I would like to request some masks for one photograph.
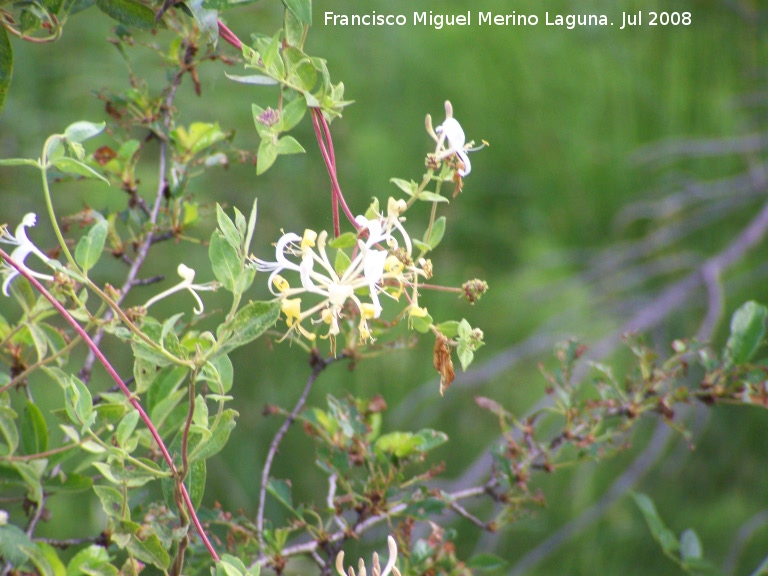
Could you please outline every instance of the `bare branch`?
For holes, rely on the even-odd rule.
[[[262,474],[259,495],[259,504],[256,521],[258,539],[260,547],[264,548],[263,530],[266,490],[272,463],[283,438],[305,404],[312,387],[315,381],[326,367],[335,361],[344,358],[344,356],[334,357],[323,359],[319,357],[317,350],[313,350],[310,359],[312,370],[302,393],[292,411],[283,423],[273,439],[270,445]]]

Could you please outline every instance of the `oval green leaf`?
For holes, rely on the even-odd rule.
[[[105,122],[98,123],[98,124],[86,121],[80,121],[72,124],[65,129],[64,135],[67,140],[80,143],[97,135],[103,131],[105,127]]]
[[[101,220],[94,225],[89,231],[87,235],[83,236],[77,244],[75,252],[75,258],[77,262],[83,269],[86,272],[96,264],[102,255],[109,228],[109,224],[107,220]]]
[[[48,431],[44,416],[38,406],[29,400],[22,413],[21,422],[21,440],[23,453],[27,455],[38,454],[44,452],[48,449]]]
[[[765,336],[765,324],[768,311],[765,306],[753,301],[747,301],[732,315],[730,327],[730,334],[727,344],[727,358],[736,365],[748,362],[753,357]]]
[[[96,0],[97,7],[103,12],[110,17],[124,25],[138,29],[149,30],[153,29],[157,26],[154,11],[145,5],[129,0]]]

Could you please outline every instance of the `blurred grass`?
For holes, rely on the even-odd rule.
[[[738,158],[689,159],[655,168],[634,164],[631,155],[642,146],[680,137],[727,137],[758,130],[765,110],[746,103],[765,88],[766,33],[723,1],[676,1],[674,9],[692,11],[694,24],[687,28],[598,29],[506,28],[347,28],[323,26],[321,11],[397,13],[419,10],[465,12],[465,1],[315,0],[315,21],[306,49],[327,59],[334,81],[343,81],[354,104],[332,125],[341,185],[354,212],[362,212],[374,194],[383,199],[397,191],[388,178],[419,178],[430,142],[422,126],[427,112],[439,123],[444,99],[450,99],[469,139],[490,141],[491,147],[472,155],[473,169],[463,192],[447,209],[448,233],[434,259],[439,281],[452,284],[477,275],[490,281],[491,293],[474,308],[460,304],[459,313],[484,330],[488,344],[477,356],[481,363],[546,326],[550,333],[595,341],[620,323],[579,276],[586,256],[655,228],[656,222],[643,220],[622,231],[613,225],[620,208],[656,191],[663,179],[682,173],[704,179],[740,171],[749,162]],[[757,471],[765,470],[763,411],[716,409],[694,452],[679,452],[674,470],[663,464],[653,469],[638,488],[651,494],[676,533],[694,525],[715,559],[722,559],[738,526],[768,504]],[[84,92],[128,87],[126,69],[116,51],[104,43],[111,23],[93,10],[71,19],[57,47],[16,43],[16,73],[0,124],[0,156],[37,156],[46,136],[79,119],[102,120],[102,103]],[[430,386],[434,397],[406,419],[385,416],[385,425],[444,428],[452,437],[452,446],[437,455],[447,460],[447,476],[454,477],[495,437],[495,428],[471,402],[473,394],[491,395],[521,413],[541,396],[544,383],[534,358],[467,392],[457,385],[439,399],[430,359],[431,344],[424,342],[416,350],[376,358],[352,373],[338,364],[322,376],[309,401],[323,405],[325,394],[382,394],[392,409],[419,386]],[[290,407],[309,373],[299,349],[259,342],[235,354],[239,421],[231,443],[210,467],[206,501],[255,514],[260,473],[268,444],[280,421],[260,416],[264,402]],[[254,195],[259,196],[259,219],[253,251],[267,257],[280,230],[327,227],[329,185],[308,121],[296,130],[309,153],[281,160],[262,178],[248,165],[213,171],[196,182],[194,192],[202,203],[221,202],[247,209]],[[530,574],[673,574],[676,568],[661,557],[632,502],[623,499],[600,521]],[[597,498],[638,453],[634,448],[611,461],[536,480],[548,495],[549,507],[516,524],[497,544],[500,552],[514,560]],[[185,122],[218,120],[224,129],[237,129],[236,144],[247,148],[256,144],[249,103],[275,104],[276,93],[227,82],[217,64],[200,67],[203,96],[197,99],[186,80],[177,101]],[[472,10],[525,13],[605,11],[618,20],[622,11],[669,9],[669,2],[624,0],[613,3],[567,0],[533,1],[484,0]],[[322,502],[326,489],[306,466],[312,458],[310,442],[297,427],[285,439],[273,475],[294,478],[294,492]],[[33,171],[1,169],[2,221],[15,222],[25,211],[40,210],[41,194]],[[122,205],[122,192],[80,182],[55,186],[55,202],[62,212]],[[280,3],[265,1],[225,16],[230,26],[244,39],[252,32],[271,33],[280,24]],[[697,233],[671,248],[707,255],[721,247],[750,217],[751,206],[726,221]],[[146,263],[145,276],[165,272],[181,258],[191,266],[205,266],[207,255],[203,247],[184,244],[159,251]],[[662,330],[665,339],[693,333],[698,327],[700,307],[679,311]],[[745,282],[728,299],[729,308],[748,298],[768,301],[763,282]],[[435,318],[456,314],[454,298],[429,294],[425,300]],[[135,68],[162,78],[160,63],[149,50],[137,47]],[[478,537],[473,528],[461,527],[460,553],[469,553]],[[142,192],[149,197],[155,188],[153,167],[143,175]],[[126,374],[131,368],[120,347],[107,343]],[[214,218],[209,212],[198,230],[200,239],[209,235]],[[752,544],[745,567],[755,566],[762,550]],[[760,249],[742,268],[762,263],[766,250]],[[631,296],[642,300],[650,294],[642,288]],[[635,440],[640,447],[649,435],[645,429]],[[254,290],[253,298],[267,296],[264,287]],[[146,293],[136,293],[134,303],[144,302]],[[81,523],[78,534],[95,529]],[[746,10],[758,4],[735,2]],[[44,225],[34,235],[45,237]]]

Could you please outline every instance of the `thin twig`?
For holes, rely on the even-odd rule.
[[[357,535],[364,533],[373,527],[402,512],[408,507],[409,503],[400,503],[389,508],[386,512],[368,517],[366,520],[356,525],[351,532]],[[484,485],[461,490],[445,495],[446,499],[454,502],[471,498],[488,495],[488,485]],[[320,547],[320,543],[315,540],[285,547],[280,554],[284,558],[304,554],[310,554]],[[333,533],[324,538],[323,545],[333,544],[349,537],[350,531],[345,529]],[[270,559],[262,555],[251,566],[266,564]]]
[[[507,576],[521,576],[553,553],[574,536],[581,533],[589,526],[602,517],[610,506],[630,489],[644,476],[663,453],[672,437],[672,431],[661,419],[657,424],[654,434],[646,447],[620,477],[616,479],[609,489],[595,504],[567,523],[544,541],[530,551],[512,567]]]
[[[259,504],[256,521],[258,541],[262,551],[264,547],[263,531],[266,491],[272,463],[283,438],[305,404],[314,383],[325,368],[333,362],[345,356],[341,356],[324,359],[318,356],[317,350],[313,350],[310,360],[312,368],[312,372],[309,377],[302,393],[292,411],[283,423],[273,439],[270,445],[262,474],[259,495]]]

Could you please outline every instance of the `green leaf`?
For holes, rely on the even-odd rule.
[[[260,565],[256,563],[252,571],[249,571],[241,560],[234,556],[227,554],[223,554],[220,561],[211,568],[211,572],[212,576],[259,576],[260,572]]]
[[[218,203],[217,204],[216,213],[218,226],[227,241],[237,250],[242,245],[242,234],[238,229],[238,228]]]
[[[75,259],[85,272],[89,270],[97,263],[101,256],[103,251],[109,228],[109,222],[106,220],[102,220],[93,225],[86,236],[81,237],[75,249]]]
[[[211,389],[220,394],[225,394],[231,390],[234,375],[232,362],[226,354],[222,355],[218,355],[206,362],[202,369],[200,378],[212,383]]]
[[[348,268],[351,263],[349,256],[342,250],[337,250],[335,259],[334,264],[334,269],[337,274],[340,278]]]
[[[116,429],[115,434],[115,441],[119,447],[125,448],[136,427],[140,417],[138,410],[130,410],[121,420]]]
[[[446,321],[436,325],[437,330],[441,332],[442,334],[448,338],[454,338],[458,335],[459,321]]]
[[[156,28],[155,14],[153,10],[146,6],[137,2],[130,0],[96,0],[96,4],[99,9],[113,19],[129,27],[145,30],[151,30]]]
[[[143,358],[136,357],[134,363],[133,374],[136,385],[136,394],[141,394],[148,390],[158,375],[157,365]]]
[[[312,25],[312,5],[311,0],[283,0],[284,6],[302,23],[308,25]]]
[[[268,76],[259,74],[249,75],[238,75],[230,74],[225,72],[225,76],[231,80],[239,83],[253,85],[262,85],[266,86],[278,84],[278,81]]]
[[[442,215],[434,222],[430,232],[429,237],[424,236],[424,241],[431,249],[435,249],[439,244],[443,238],[446,226],[446,218]]]
[[[300,90],[307,91],[312,91],[317,82],[317,71],[310,58],[300,50],[294,47],[289,46],[284,48],[282,53],[287,71],[287,80]]]
[[[60,365],[64,365],[68,360],[68,354],[61,351],[67,346],[67,342],[62,333],[56,328],[46,323],[39,323],[38,326],[44,333],[49,346],[52,352],[59,354],[56,362]]]
[[[417,452],[421,439],[409,432],[393,432],[379,437],[374,445],[374,450],[378,453],[384,455],[392,455],[401,458],[407,457]]]
[[[289,510],[295,513],[295,510],[293,505],[290,485],[287,481],[269,478],[266,489],[274,497]]]
[[[727,344],[726,358],[736,365],[748,362],[754,355],[761,344],[765,335],[765,324],[768,311],[765,307],[753,301],[749,301],[742,305],[732,316],[730,328],[731,332]]]
[[[67,566],[66,576],[117,576],[118,570],[115,566],[111,565],[109,555],[105,547],[94,544],[80,551],[72,557]]]
[[[285,32],[285,41],[288,46],[301,47],[304,40],[306,27],[299,21],[291,11],[285,9],[284,14],[284,21],[283,28]]]
[[[47,353],[48,347],[48,340],[45,333],[38,325],[29,323],[24,327],[30,336],[34,344],[38,358],[40,361],[44,359]]]
[[[43,467],[24,462],[17,461],[10,463],[10,467],[17,473],[20,480],[27,489],[27,498],[33,502],[40,503],[43,499],[43,490],[41,480],[41,476],[44,471]]]
[[[44,452],[48,449],[48,431],[44,416],[39,408],[35,403],[28,401],[22,413],[20,425],[21,431],[22,452],[27,455],[37,454]]]
[[[189,455],[189,461],[194,461],[198,459],[206,460],[221,451],[226,444],[230,435],[236,424],[235,419],[238,415],[236,411],[231,409],[227,409],[219,416],[214,417],[210,431],[210,437],[204,440],[193,449]]]
[[[222,131],[218,123],[213,123],[195,122],[190,125],[188,129],[181,125],[171,132],[172,139],[179,149],[192,155],[196,155],[217,143],[227,138],[228,134]]]
[[[93,486],[93,490],[101,502],[102,508],[108,518],[114,518],[120,520],[129,518],[124,518],[124,508],[127,512],[127,507],[122,495],[117,489],[107,486]]]
[[[88,429],[95,420],[96,415],[93,411],[92,397],[87,387],[80,379],[74,376],[70,376],[68,384],[65,389],[66,411],[72,422],[81,425],[81,435],[84,430]]]
[[[8,34],[7,30],[4,26],[0,26],[0,111],[2,111],[12,78],[13,68],[13,49]]]
[[[0,525],[0,558],[2,558],[13,566],[19,567],[26,562],[29,557],[28,551],[35,545],[30,538],[19,528],[12,524]]]
[[[0,166],[17,166],[26,165],[35,167],[39,167],[38,162],[31,159],[19,158],[11,158],[7,159],[0,159]]]
[[[68,126],[65,130],[64,134],[65,138],[71,142],[75,142],[80,143],[97,135],[103,131],[105,127],[105,122],[98,123],[98,124],[86,121],[79,121]]]
[[[45,478],[43,485],[46,494],[69,493],[83,492],[92,488],[93,482],[91,477],[73,473],[60,474],[52,478]]]
[[[209,258],[211,262],[214,275],[224,288],[230,292],[234,293],[237,286],[237,282],[242,270],[242,262],[235,247],[231,245],[224,235],[220,230],[215,230],[212,235],[209,247]]]
[[[280,315],[281,305],[279,301],[252,301],[238,311],[232,320],[220,326],[217,332],[218,338],[222,343],[216,354],[225,354],[234,349],[245,345],[259,337],[269,328],[274,325]]]
[[[283,106],[281,113],[279,128],[281,132],[289,131],[297,125],[298,125],[305,115],[307,110],[306,101],[302,98],[298,98]]]
[[[422,429],[414,436],[419,440],[419,444],[417,445],[417,449],[422,452],[428,452],[448,441],[448,437],[445,433],[431,429]]]
[[[223,558],[211,568],[212,576],[242,576],[246,573],[239,569],[236,565],[232,563],[227,559]]]
[[[16,412],[9,407],[5,406],[0,406],[0,433],[5,440],[8,450],[0,449],[0,454],[10,455],[14,453],[18,447],[19,441],[19,435],[15,420],[17,416]]]
[[[305,153],[305,150],[297,140],[291,136],[284,136],[278,140],[276,147],[277,155],[284,155],[301,153]]]
[[[260,175],[266,172],[274,163],[278,155],[277,145],[268,137],[266,138],[262,138],[257,153],[257,175]]]
[[[457,350],[457,355],[459,359],[463,371],[466,371],[471,364],[474,358],[474,349],[465,342],[460,340]]]
[[[630,492],[636,504],[642,513],[650,530],[652,535],[660,545],[665,553],[670,554],[678,550],[680,545],[674,533],[668,529],[659,515],[652,500],[647,496],[641,493],[634,492]]]
[[[59,10],[60,10],[64,0],[42,0],[42,4],[47,10],[53,14],[58,14]]]
[[[281,33],[279,30],[274,36],[267,40],[257,40],[257,45],[261,53],[263,66],[267,73],[276,78],[283,78],[285,70],[283,61],[279,56],[281,41]]]
[[[428,333],[430,330],[433,323],[433,318],[428,314],[424,316],[411,315],[409,318],[409,324],[411,328],[421,333]]]
[[[66,576],[66,569],[53,546],[42,542],[37,542],[36,546],[39,551],[39,556],[32,554],[31,558],[33,562],[42,576]],[[46,564],[50,568],[50,572],[45,568]]]
[[[71,174],[88,178],[94,178],[99,179],[108,184],[109,184],[108,180],[89,166],[78,160],[67,156],[62,156],[52,160],[52,164],[61,172],[67,174]]]
[[[393,178],[389,181],[394,184],[410,197],[414,196],[418,188],[418,184],[412,180],[408,181],[401,179],[397,178]]]
[[[436,203],[441,202],[449,203],[449,200],[447,198],[435,193],[427,191],[421,191],[418,196],[418,200]]]
[[[164,571],[170,564],[170,557],[157,535],[153,533],[149,533],[146,527],[135,522],[125,521],[120,521],[116,528],[116,532],[130,535],[126,548],[131,552],[134,557],[143,562],[152,564]]]
[[[339,236],[328,241],[328,246],[332,248],[340,249],[345,249],[350,248],[356,246],[357,242],[357,234],[350,232],[345,232]]]

